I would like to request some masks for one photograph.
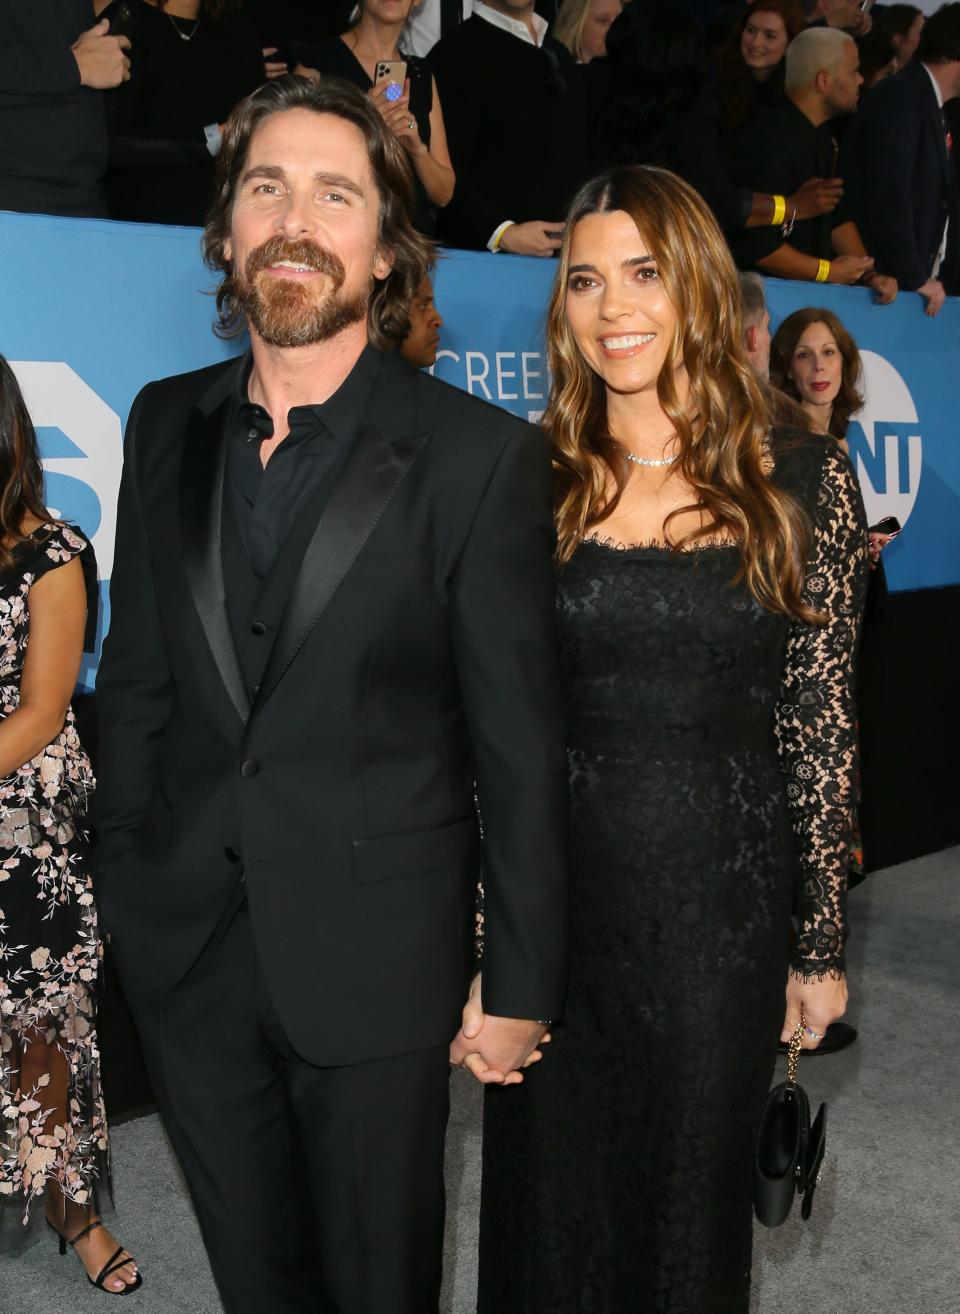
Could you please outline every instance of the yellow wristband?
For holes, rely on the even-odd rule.
[[[830,261],[825,259],[820,259],[817,272],[814,280],[819,283],[824,283],[828,281],[831,265]]]
[[[773,199],[774,205],[773,216],[770,222],[772,226],[780,226],[784,222],[786,211],[786,201],[784,196],[774,194]]]

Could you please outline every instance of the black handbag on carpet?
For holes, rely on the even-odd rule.
[[[787,1080],[771,1089],[765,1106],[756,1148],[754,1180],[754,1209],[758,1221],[768,1227],[777,1227],[788,1217],[796,1194],[802,1196],[801,1217],[805,1220],[810,1217],[815,1190],[820,1178],[825,1149],[826,1127],[826,1105],[822,1103],[811,1125],[809,1098],[796,1079],[804,1023],[800,1021],[792,1037],[788,1049]]]

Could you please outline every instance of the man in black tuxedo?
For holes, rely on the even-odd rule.
[[[410,226],[411,180],[403,153],[365,96],[333,78],[318,84],[286,75],[258,90],[231,116],[218,165],[218,198],[204,237],[207,260],[225,274],[217,299],[223,321],[250,327],[249,355],[145,387],[128,420],[108,641],[97,686],[101,720],[98,895],[168,1129],[187,1177],[227,1314],[436,1314],[440,1281],[448,1059],[470,975],[479,851],[474,785],[483,814],[485,892],[484,1032],[472,1042],[458,1034],[454,1056],[485,1081],[517,1081],[563,1001],[565,970],[565,761],[557,690],[549,458],[539,431],[416,371],[388,347],[404,338],[409,303],[431,251]]]
[[[944,5],[923,27],[916,58],[895,76],[883,80],[866,96],[854,122],[848,171],[858,226],[869,249],[904,289],[918,291],[926,300],[927,315],[937,314],[947,293],[960,293],[960,194],[951,153],[958,148],[944,118],[943,105],[960,94],[960,2]]]

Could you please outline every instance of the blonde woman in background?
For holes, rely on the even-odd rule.
[[[606,37],[609,29],[623,9],[623,0],[563,0],[551,34],[567,48],[579,63],[587,63],[606,54]]]

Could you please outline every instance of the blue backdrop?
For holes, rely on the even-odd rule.
[[[213,282],[200,262],[197,230],[0,214],[0,265],[4,285],[0,311],[0,350],[14,365],[39,432],[48,480],[47,503],[93,536],[104,587],[110,576],[124,422],[134,395],[148,380],[200,367],[243,348],[241,343],[223,343],[211,332]],[[903,293],[892,307],[875,306],[866,291],[769,280],[767,289],[774,325],[798,306],[825,305],[840,315],[864,354],[867,402],[849,438],[871,524],[885,514],[897,514],[906,532],[884,552],[890,586],[901,591],[960,583],[960,450],[956,420],[960,358],[960,299],[951,299],[934,321],[924,316],[919,296]],[[440,262],[436,280],[437,300],[446,321],[436,375],[532,419],[543,411],[548,386],[543,345],[543,315],[555,264],[503,255],[450,252]],[[91,684],[97,658],[84,667],[83,681]],[[109,617],[105,587],[103,628]]]

